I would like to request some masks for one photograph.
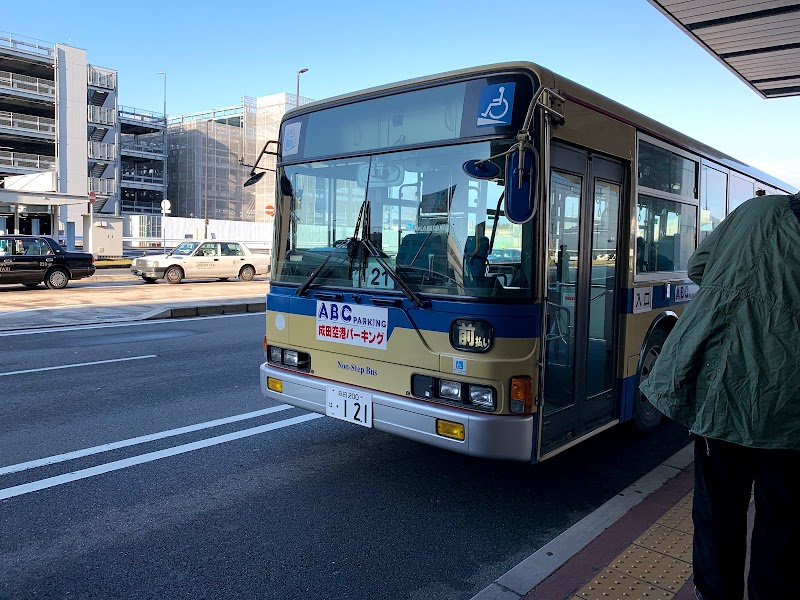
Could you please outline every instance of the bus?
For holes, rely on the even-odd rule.
[[[631,420],[641,431],[656,427],[662,417],[638,390],[639,382],[648,376],[666,338],[697,288],[687,277],[687,262],[699,242],[742,202],[757,195],[796,192],[793,187],[535,64],[515,62],[447,72],[300,106],[283,115],[278,140],[266,144],[261,152],[276,155],[273,260],[266,306],[265,362],[260,366],[260,387],[267,398],[348,422],[472,456],[536,463],[616,425]],[[253,168],[251,183],[265,174]]]

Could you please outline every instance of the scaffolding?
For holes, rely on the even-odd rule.
[[[212,120],[186,120],[169,126],[169,166],[170,172],[168,196],[172,204],[172,215],[183,217],[228,220],[252,220],[254,195],[250,188],[243,187],[250,169],[244,166],[242,157],[243,135],[242,127]]]

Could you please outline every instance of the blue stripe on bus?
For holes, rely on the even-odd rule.
[[[418,309],[406,298],[399,298],[393,295],[392,299],[401,300],[403,310],[412,317],[417,327],[422,330],[441,332],[449,332],[451,323],[455,318],[483,318],[491,324],[496,338],[539,338],[541,304],[492,304],[459,300],[432,300],[430,309]],[[316,317],[317,299],[311,291],[306,298],[295,296],[296,287],[272,286],[267,296],[267,310],[312,317]],[[365,293],[339,293],[343,298],[339,302],[374,307]],[[391,309],[389,314],[388,335],[399,324],[393,319]],[[390,297],[377,294],[368,294],[372,296]],[[361,301],[357,302],[353,296],[359,296]]]
[[[633,418],[634,405],[635,401],[638,396],[636,384],[639,375],[635,375],[625,378],[617,378],[617,396],[619,399],[619,418],[620,422],[624,422]]]

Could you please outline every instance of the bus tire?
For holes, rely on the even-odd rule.
[[[640,365],[634,395],[634,405],[633,416],[636,429],[642,432],[649,431],[657,427],[662,422],[663,414],[653,406],[643,393],[639,389],[639,384],[648,378],[667,338],[668,333],[662,329],[655,329],[648,338]]]

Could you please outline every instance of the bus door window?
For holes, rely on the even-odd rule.
[[[620,195],[620,185],[595,179],[594,194],[592,240],[592,257],[590,283],[589,330],[587,370],[586,375],[586,397],[591,397],[611,389],[613,384],[614,307],[617,254],[617,238]]]
[[[574,403],[575,324],[576,286],[578,279],[579,226],[581,205],[582,176],[552,170],[551,182],[547,288],[547,331],[546,360],[547,400],[545,404],[545,415]]]

